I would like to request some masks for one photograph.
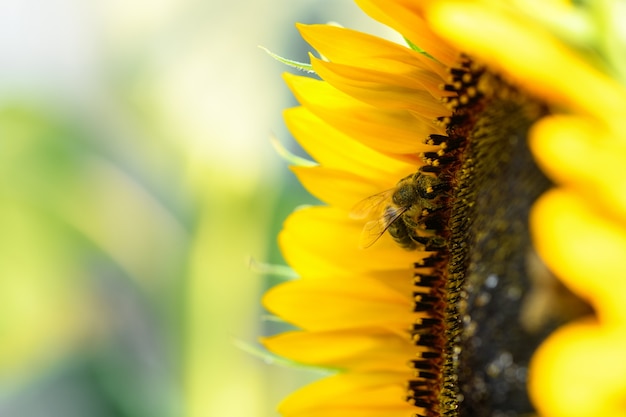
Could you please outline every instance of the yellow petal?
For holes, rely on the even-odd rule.
[[[531,147],[537,160],[551,178],[558,182],[574,187],[591,201],[596,201],[604,206],[604,209],[620,217],[622,221],[626,221],[626,194],[623,186],[626,182],[626,139],[612,136],[593,121],[571,116],[554,116],[543,119],[534,126],[531,132]]]
[[[384,24],[396,30],[406,38],[436,58],[441,62],[449,66],[453,66],[458,58],[458,52],[452,47],[447,44],[432,32],[420,14],[421,5],[417,1],[377,0],[355,0],[359,7],[372,17]]]
[[[412,417],[415,413],[421,411],[405,401],[407,380],[411,377],[409,373],[351,373],[332,376],[309,385],[292,394],[279,407],[279,411],[286,417]]]
[[[377,328],[360,328],[313,332],[297,331],[280,334],[276,336],[261,339],[264,346],[274,353],[301,363],[312,365],[357,371],[374,371],[406,372],[408,368],[408,361],[417,357],[417,347],[406,337]]]
[[[327,123],[346,134],[360,141],[371,148],[384,152],[404,154],[415,153],[433,149],[422,142],[431,134],[436,133],[443,134],[443,127],[435,125],[434,121],[419,117],[406,110],[396,110],[376,108],[359,101],[334,88],[327,83],[310,78],[285,74],[285,80],[299,101],[311,111]]]
[[[485,61],[491,67],[503,72],[526,90],[550,101],[562,103],[611,123],[626,120],[626,93],[620,84],[595,70],[588,62],[582,59],[544,30],[527,22],[519,15],[509,15],[493,8],[488,8],[474,2],[460,1],[438,1],[431,4],[428,13],[428,17],[438,34],[459,46],[465,51]]]
[[[330,277],[326,279],[300,279],[283,283],[270,289],[263,298],[263,302],[268,310],[301,328],[308,330],[323,330],[346,329],[361,327],[381,327],[397,333],[403,333],[415,322],[417,315],[411,313],[412,305],[410,294],[399,294],[376,280],[364,278],[334,279]]]
[[[451,113],[442,102],[435,99],[429,90],[425,89],[423,83],[416,82],[415,77],[419,77],[420,73],[409,75],[394,73],[390,70],[380,71],[366,69],[359,67],[333,63],[319,60],[312,57],[311,62],[316,73],[327,82],[339,90],[361,101],[374,106],[393,109],[406,109],[432,119],[444,116],[449,116]],[[435,84],[432,89],[439,88]]]
[[[414,286],[413,281],[415,277],[416,269],[412,267],[413,268],[377,271],[371,271],[363,272],[360,276],[376,280],[402,294],[409,294],[415,289]],[[431,272],[423,268],[420,272],[427,274]]]
[[[574,193],[562,190],[554,190],[544,195],[535,203],[531,216],[531,228],[534,236],[535,246],[539,253],[548,265],[562,281],[582,298],[590,299],[601,321],[606,323],[626,321],[626,304],[623,299],[626,292],[626,264],[625,260],[626,248],[626,228],[621,224],[615,223],[598,215],[588,201]]]
[[[306,25],[298,24],[298,29],[305,40],[331,62],[360,66],[364,68],[383,71],[388,69],[392,72],[400,74],[410,74],[417,71],[421,74],[428,70],[434,74],[435,78],[429,75],[428,79],[432,82],[442,82],[448,78],[446,66],[406,47],[380,38],[375,36],[352,30],[329,25]]]
[[[318,162],[323,166],[330,168],[342,169],[359,174],[367,181],[373,182],[380,181],[387,181],[392,178],[396,182],[401,178],[417,170],[417,166],[413,164],[408,164],[373,150],[347,135],[342,133],[328,125],[304,107],[296,107],[285,111],[285,120],[288,128],[304,149]]]
[[[370,271],[396,270],[410,267],[428,254],[422,252],[402,250],[386,232],[373,246],[366,249],[359,249],[359,239],[365,222],[349,219],[347,211],[329,207],[312,207],[297,211],[289,216],[279,237],[281,250],[288,264],[301,274],[314,274],[318,276],[327,276],[353,274]]]
[[[430,92],[432,96],[438,98],[444,95],[453,95],[454,93],[444,92],[440,87],[449,77],[445,66],[423,55],[408,48],[374,36],[343,28],[326,25],[297,25],[304,38],[325,58],[334,63],[347,65],[376,73],[386,73],[391,76],[401,78],[403,83],[407,85],[417,87]]]
[[[529,392],[542,417],[586,417],[591,416],[614,417],[622,417],[626,415],[626,362],[623,357],[626,350],[626,328],[608,328],[602,327],[591,321],[571,324],[558,330],[549,337],[534,355],[529,374],[530,378]]]
[[[395,180],[386,182],[382,181],[372,182],[366,180],[359,175],[343,170],[320,167],[291,167],[291,169],[296,175],[303,186],[313,195],[325,203],[348,211],[360,201],[370,196],[395,186]]]

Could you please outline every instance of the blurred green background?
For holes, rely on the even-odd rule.
[[[275,264],[282,262],[274,240],[283,220],[295,206],[313,202],[292,177],[269,143],[271,133],[301,156],[284,129],[280,112],[294,103],[279,75],[286,69],[257,48],[259,44],[290,58],[305,60],[308,49],[296,33],[293,22],[336,22],[370,31],[373,24],[348,0],[226,0],[5,0],[0,3],[0,313],[0,416],[37,417],[257,417],[276,416],[275,405],[285,394],[315,375],[269,363],[239,346],[255,347],[257,336],[278,331],[281,325],[265,319],[259,300],[264,290],[281,279],[250,267],[250,259]]]

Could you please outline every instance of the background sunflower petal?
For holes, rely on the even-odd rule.
[[[474,2],[448,1],[433,2],[427,15],[439,35],[460,46],[467,52],[485,61],[491,67],[503,72],[526,90],[550,101],[565,104],[605,121],[610,124],[616,120],[623,120],[626,116],[626,92],[621,85],[599,72],[569,48],[557,40],[548,31],[523,21],[518,14],[509,15],[496,8],[487,8]],[[590,97],[602,98],[590,100]]]
[[[626,333],[624,328],[608,328],[599,326],[595,321],[587,321],[568,325],[556,331],[540,348],[534,357],[531,366],[529,392],[534,398],[542,417],[583,417],[592,416],[615,417],[626,415],[626,405],[623,400],[626,396],[626,362],[622,359],[626,348]]]
[[[573,187],[591,201],[596,202],[606,210],[620,217],[622,221],[626,221],[626,194],[622,185],[626,183],[626,144],[593,121],[573,116],[553,116],[542,120],[533,127],[530,139],[530,144],[538,162],[552,179],[565,185]]]
[[[626,228],[612,221],[600,217],[584,198],[564,190],[553,190],[541,197],[534,206],[531,218],[531,228],[534,233],[535,247],[548,265],[562,281],[581,297],[591,301],[601,321],[608,323],[626,321],[626,305],[623,298],[626,293],[626,264],[623,257],[626,252]]]

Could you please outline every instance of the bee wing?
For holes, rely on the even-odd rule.
[[[361,249],[365,249],[373,245],[387,230],[393,223],[399,219],[402,214],[406,212],[407,208],[401,208],[393,206],[387,206],[380,217],[366,223],[360,235],[359,246]]]
[[[357,203],[352,209],[350,213],[350,218],[355,219],[362,219],[373,216],[380,216],[384,208],[383,204],[391,199],[394,189],[390,189],[371,196]]]

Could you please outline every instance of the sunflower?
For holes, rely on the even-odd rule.
[[[299,26],[301,34],[322,58],[311,57],[311,68],[322,80],[287,74],[286,81],[301,105],[285,112],[286,123],[294,136],[319,165],[292,167],[302,184],[327,205],[298,210],[288,218],[279,237],[283,255],[300,278],[276,286],[263,297],[266,308],[300,329],[262,339],[268,350],[300,363],[332,369],[337,372],[292,394],[278,408],[286,417],[341,416],[511,416],[537,413],[542,416],[614,416],[626,414],[626,284],[623,256],[626,251],[626,200],[622,185],[626,177],[626,106],[624,40],[619,24],[626,13],[618,1],[576,5],[555,1],[478,1],[356,0],[363,11],[402,34],[408,46],[331,25]]]

